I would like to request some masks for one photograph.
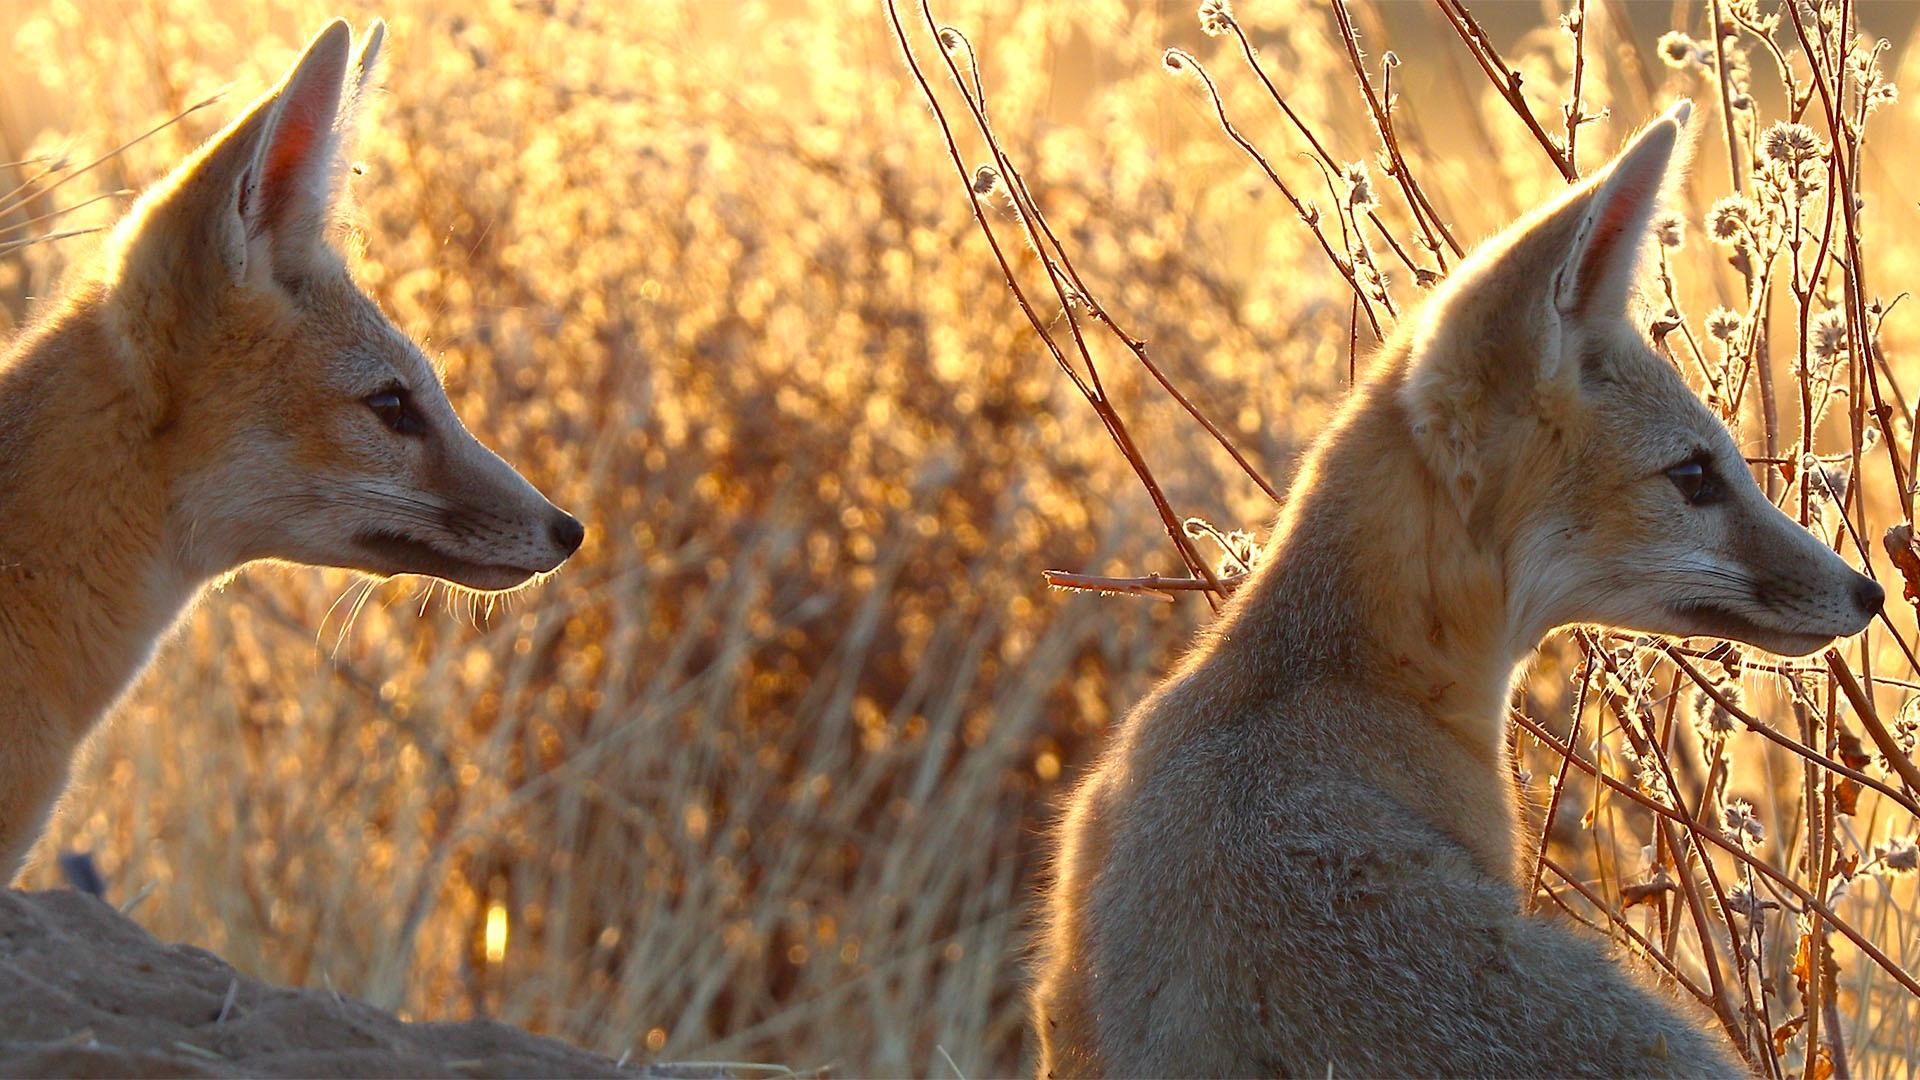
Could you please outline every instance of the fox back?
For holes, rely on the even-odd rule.
[[[1035,1011],[1042,1075],[1737,1075],[1744,1071],[1713,1016],[1622,967],[1586,934],[1524,914],[1515,854],[1518,819],[1503,735],[1513,674],[1550,629],[1572,623],[1734,638],[1797,655],[1861,629],[1880,607],[1882,591],[1766,500],[1729,435],[1627,315],[1635,265],[1689,109],[1683,104],[1646,129],[1606,168],[1479,248],[1390,343],[1305,461],[1258,569],[1184,663],[1129,715],[1064,812],[1041,936]]]
[[[384,31],[377,23],[356,47],[343,21],[319,33],[285,80],[142,197],[113,233],[102,260],[29,327],[0,360],[0,880],[10,878],[62,785],[75,749],[206,582],[265,558],[387,575],[418,572],[482,591],[513,587],[555,568],[581,544],[585,530],[464,429],[427,358],[352,281],[337,243],[351,137],[371,91]]]

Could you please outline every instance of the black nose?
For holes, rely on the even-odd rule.
[[[562,512],[550,523],[549,534],[553,542],[569,556],[576,551],[584,540],[585,529],[581,522],[568,514]]]
[[[1872,579],[1862,576],[1855,584],[1853,594],[1855,602],[1862,611],[1869,614],[1877,613],[1881,610],[1885,597],[1885,589]]]

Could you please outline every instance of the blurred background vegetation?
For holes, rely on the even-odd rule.
[[[54,169],[0,218],[0,330],[20,322],[97,237],[8,248],[9,240],[100,224],[269,84],[328,15],[390,21],[386,88],[359,147],[360,280],[438,360],[467,425],[591,528],[582,553],[541,589],[480,606],[411,580],[368,587],[339,572],[249,571],[200,606],[94,747],[27,881],[55,884],[54,850],[87,849],[143,924],[274,980],[335,987],[420,1019],[490,1015],[633,1059],[759,1061],[872,1074],[1007,1074],[1025,1062],[1024,933],[1054,805],[1116,719],[1174,658],[1207,606],[1046,591],[1042,570],[1181,573],[1146,495],[1012,305],[881,10],[833,1],[693,2],[29,0],[0,8],[0,192]],[[1352,295],[1297,217],[1220,131],[1197,84],[1162,69],[1162,49],[1181,46],[1215,70],[1234,116],[1294,187],[1330,207],[1331,187],[1226,39],[1203,36],[1192,3],[952,0],[937,7],[978,50],[998,129],[1085,277],[1260,468],[1280,480],[1347,386]],[[1372,70],[1390,48],[1401,138],[1442,218],[1469,244],[1565,183],[1430,5],[1355,3]],[[1660,54],[1668,30],[1705,38],[1708,4],[1592,2],[1584,90],[1583,169],[1673,97],[1718,95],[1705,60]],[[1328,8],[1305,0],[1244,0],[1236,14],[1287,99],[1341,160],[1372,162],[1377,143]],[[1273,504],[1114,348],[1106,382],[1177,509],[1231,527],[1263,532]],[[1862,160],[1872,280],[1889,301],[1915,272],[1914,115],[1904,102],[1879,112]],[[1573,779],[1554,852],[1610,897],[1661,870],[1646,815]],[[1913,1000],[1836,937],[1839,995],[1860,1076],[1913,1075]],[[1740,280],[1699,229],[1730,180],[1716,119],[1701,138],[1684,199],[1689,240],[1667,253],[1695,336],[1712,307],[1743,308]],[[1552,128],[1571,74],[1563,4],[1482,3],[1476,12]],[[1731,735],[1737,793],[1754,803],[1777,865],[1798,859],[1797,770],[1752,735]],[[1834,901],[1909,971],[1919,962],[1910,884],[1880,861]],[[1888,81],[1904,88],[1912,4],[1861,8]],[[1564,733],[1574,688],[1564,639],[1526,692],[1527,712]],[[1869,794],[1845,829],[1858,852],[1902,841],[1914,823]],[[1740,672],[1748,707],[1795,731],[1779,674]],[[1767,978],[1792,1012],[1794,920],[1774,917]],[[1911,382],[1914,316],[1899,305],[1881,330],[1888,362]],[[1749,43],[1752,97],[1769,118],[1786,108],[1769,56]],[[223,99],[84,173],[79,167],[219,91]],[[1606,690],[1631,705],[1689,694],[1650,675]],[[1529,743],[1522,781],[1541,804],[1554,763]],[[1624,916],[1661,934],[1680,910],[1658,898]],[[1894,498],[1869,495],[1874,537],[1901,514]],[[1626,776],[1617,733],[1583,749]],[[1881,710],[1905,717],[1907,688],[1878,683]],[[1394,267],[1387,285],[1404,304],[1418,288]]]

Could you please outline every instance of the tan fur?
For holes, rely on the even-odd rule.
[[[0,357],[0,883],[11,878],[63,785],[73,753],[206,583],[256,559],[275,559],[390,573],[425,572],[477,588],[507,588],[555,567],[579,545],[580,528],[462,428],[425,357],[354,285],[332,243],[347,135],[369,85],[383,30],[376,25],[356,54],[344,22],[320,33],[286,81],[144,196],[116,231],[103,262]],[[376,395],[399,386],[420,430],[397,432],[370,404]]]
[[[1044,920],[1035,1004],[1041,1076],[1128,1075],[1728,1076],[1745,1072],[1713,1018],[1633,974],[1586,934],[1521,912],[1514,799],[1502,738],[1513,673],[1551,627],[1587,621],[1669,634],[1712,632],[1799,654],[1863,627],[1880,602],[1879,590],[1764,500],[1727,434],[1625,317],[1635,258],[1686,115],[1685,105],[1649,128],[1611,167],[1482,247],[1389,347],[1308,456],[1257,572],[1182,665],[1131,713],[1066,810]],[[1693,505],[1666,471],[1697,453],[1710,462],[1720,495]]]

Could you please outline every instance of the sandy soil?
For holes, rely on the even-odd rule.
[[[269,986],[239,973],[211,953],[187,945],[164,945],[110,906],[84,893],[64,891],[34,893],[0,890],[0,1076],[594,1076],[636,1076],[643,1072],[619,1069],[614,1061],[495,1022],[409,1023],[343,994]]]

